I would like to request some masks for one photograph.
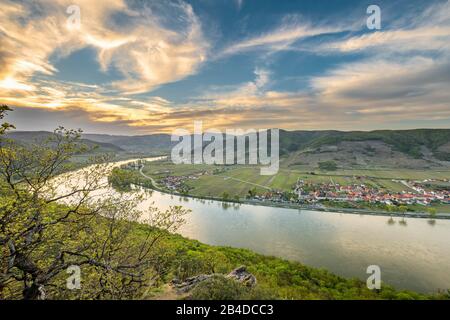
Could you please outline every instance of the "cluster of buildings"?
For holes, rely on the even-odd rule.
[[[170,175],[163,178],[159,180],[159,183],[169,190],[180,192],[185,192],[189,191],[190,188],[185,183],[186,180],[198,180],[200,176],[208,174],[208,172],[204,171],[206,172],[202,172],[190,175],[182,176],[174,176]]]
[[[301,180],[298,180],[293,191],[298,195],[298,200],[313,203],[322,200],[326,200],[346,202],[351,202],[362,201],[372,203],[381,203],[389,205],[411,205],[413,204],[428,205],[432,202],[450,203],[450,192],[447,190],[438,190],[440,191],[427,190],[421,185],[417,181],[410,185],[407,181],[404,184],[415,191],[391,192],[371,187],[364,184],[355,184],[343,186],[337,183],[325,183],[315,184]]]
[[[166,188],[169,190],[182,192],[186,190],[187,192],[188,188],[187,185],[183,182],[187,179],[197,179],[199,178],[188,176],[189,177],[183,176],[167,176],[158,181]]]
[[[295,195],[290,193],[285,192],[278,190],[272,190],[259,195],[254,195],[250,198],[261,201],[268,201],[280,203],[287,202],[295,202],[296,200]]]

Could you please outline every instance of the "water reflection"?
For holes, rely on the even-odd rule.
[[[230,208],[235,209],[233,210],[238,210],[240,208],[240,204],[238,203],[227,202],[223,201],[224,202],[220,202],[219,204],[222,208],[222,209],[226,210]]]
[[[307,265],[325,268],[342,276],[366,278],[366,269],[368,265],[379,265],[382,270],[383,281],[399,288],[406,288],[419,291],[434,291],[440,288],[450,288],[450,277],[447,273],[450,263],[450,220],[437,220],[432,227],[426,219],[373,216],[369,215],[359,215],[257,206],[216,201],[190,199],[189,203],[179,202],[180,198],[160,193],[155,191],[152,198],[161,208],[171,205],[182,205],[193,211],[187,218],[187,222],[179,232],[183,235],[209,244],[248,248],[261,253],[299,261]]]
[[[145,189],[137,188],[144,198],[139,207],[145,209],[154,202],[162,211],[171,206],[180,205],[193,211],[186,217],[187,222],[180,230],[181,234],[208,244],[247,248],[263,254],[272,255],[298,261],[311,266],[324,268],[342,276],[351,277],[367,278],[366,270],[368,265],[377,265],[381,267],[383,282],[399,287],[420,291],[433,291],[450,287],[450,220],[444,220],[405,218],[349,214],[268,207],[175,196]]]

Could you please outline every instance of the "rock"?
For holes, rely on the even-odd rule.
[[[200,283],[211,278],[215,276],[224,276],[227,278],[232,279],[240,283],[245,286],[249,287],[253,287],[256,285],[257,281],[255,276],[247,271],[245,266],[240,266],[242,267],[237,268],[232,271],[227,275],[219,274],[203,274],[187,278],[184,282],[182,282],[176,278],[172,280],[171,285],[181,294],[186,293],[190,291]]]
[[[235,280],[248,287],[253,287],[257,284],[257,280],[255,276],[247,271],[245,266],[241,266],[241,267],[235,269],[228,274],[227,277]]]
[[[180,282],[177,278],[177,280],[174,279],[171,284],[176,288],[179,293],[184,293],[188,292],[201,282],[205,281],[213,276],[213,274],[208,275],[206,274],[202,274],[200,275],[187,278],[184,282]]]

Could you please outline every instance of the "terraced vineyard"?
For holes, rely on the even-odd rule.
[[[168,176],[187,176],[185,183],[191,188],[189,194],[196,196],[213,196],[220,197],[224,192],[233,197],[245,198],[249,190],[255,188],[256,192],[263,192],[272,189],[283,191],[291,191],[298,179],[304,180],[313,183],[334,183],[342,185],[363,184],[376,188],[385,189],[393,192],[414,191],[403,184],[399,180],[450,179],[450,171],[420,170],[405,169],[393,170],[351,170],[321,171],[314,168],[292,169],[282,167],[275,176],[260,176],[259,168],[254,166],[227,166],[193,165],[187,164],[175,165],[167,161],[162,161],[148,164],[144,169],[144,173],[158,180]]]

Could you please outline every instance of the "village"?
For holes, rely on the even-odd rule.
[[[378,188],[369,183],[364,183],[364,177],[358,177],[359,182],[345,185],[332,181],[319,183],[298,178],[296,183],[288,190],[271,189],[265,186],[265,192],[254,186],[250,188],[245,196],[246,200],[281,203],[319,205],[324,202],[343,203],[355,204],[359,203],[378,204],[388,206],[403,206],[412,205],[429,206],[433,204],[450,204],[449,179],[401,180],[393,179],[389,181],[405,187],[400,191],[395,191],[384,188]],[[203,176],[219,175],[225,172],[224,168],[214,168],[214,170],[205,170],[183,175],[173,175],[172,170],[163,169],[153,173],[157,175],[163,175],[158,181],[159,185],[168,191],[187,195],[196,187],[186,182],[198,180]],[[129,169],[140,170],[144,165],[143,161],[124,165]],[[440,185],[448,187],[436,187]],[[223,195],[215,195],[219,198]]]
[[[295,194],[298,196],[298,200],[313,203],[322,200],[327,200],[339,202],[357,202],[362,201],[370,203],[378,203],[388,205],[412,205],[416,204],[420,205],[427,206],[434,202],[450,204],[450,194],[449,190],[434,190],[426,189],[423,183],[433,182],[429,180],[419,181],[401,181],[407,188],[414,191],[392,192],[388,190],[380,189],[368,186],[362,183],[343,186],[338,183],[327,183],[315,184],[299,179],[294,189]]]
[[[292,191],[272,190],[261,193],[250,190],[247,199],[271,201],[276,202],[307,203],[313,204],[325,200],[339,202],[362,202],[375,203],[389,205],[419,205],[428,206],[434,202],[446,204],[450,204],[450,190],[431,190],[423,185],[432,181],[428,180],[420,181],[401,181],[409,191],[394,192],[387,190],[372,187],[362,183],[358,184],[344,185],[337,183],[313,183],[299,179],[294,187]],[[201,172],[201,173],[184,176],[167,176],[161,179],[159,182],[169,190],[187,193],[191,188],[184,182],[187,180],[198,180],[200,176],[207,174],[209,172]]]

